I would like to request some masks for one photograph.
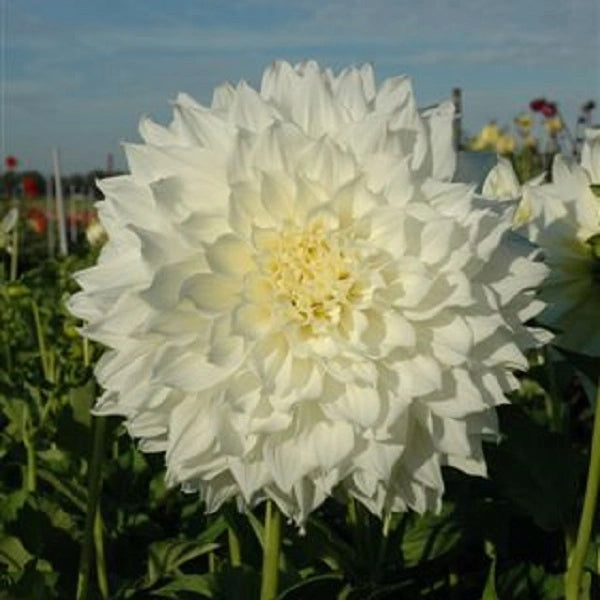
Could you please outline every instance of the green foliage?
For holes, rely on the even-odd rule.
[[[284,523],[279,600],[321,599],[368,600],[407,598],[434,600],[561,599],[567,547],[573,539],[581,503],[599,362],[554,351],[531,357],[532,367],[510,405],[499,410],[501,441],[485,445],[490,479],[473,477],[445,468],[446,496],[440,515],[399,514],[383,523],[352,500],[329,500],[309,519],[304,533]],[[84,346],[76,331],[77,324],[64,308],[64,299],[76,290],[70,273],[94,261],[94,255],[82,253],[65,260],[37,262],[28,254],[29,267],[16,282],[0,282],[0,514],[0,599],[75,598],[78,565],[85,523],[92,430],[90,412],[97,394],[92,368],[102,351],[95,345]],[[110,597],[117,600],[159,598],[253,599],[259,597],[264,507],[241,513],[232,505],[215,515],[205,515],[199,498],[164,487],[164,457],[140,453],[118,419],[107,420],[106,457],[102,468],[101,529]],[[597,523],[586,566],[590,598],[599,591],[600,530]],[[228,542],[228,527],[239,541],[241,564],[232,565]],[[101,597],[95,573],[90,579],[92,599]]]

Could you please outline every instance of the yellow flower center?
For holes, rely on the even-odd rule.
[[[277,303],[283,307],[287,318],[315,331],[338,323],[344,306],[357,298],[361,287],[355,274],[358,256],[356,249],[351,248],[339,231],[328,231],[322,223],[317,222],[304,229],[288,227],[272,238],[262,258],[263,269],[271,283]]]

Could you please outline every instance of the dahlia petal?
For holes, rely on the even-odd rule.
[[[350,424],[342,422],[321,421],[314,428],[309,436],[312,451],[314,452],[318,464],[325,472],[330,471],[345,460],[354,450],[354,431]]]
[[[158,125],[145,115],[140,120],[138,128],[140,135],[147,144],[158,146],[171,146],[181,144],[181,141],[179,137],[167,128]]]
[[[369,95],[374,93],[372,81],[369,81],[369,71],[359,70],[352,68],[340,73],[335,90],[335,95],[336,99],[341,105],[347,109],[350,115],[353,120],[359,120],[367,114],[369,99]],[[372,70],[370,74],[372,78]]]
[[[309,179],[318,182],[327,190],[334,191],[354,178],[356,174],[355,164],[351,156],[339,149],[328,137],[324,136],[305,149],[305,150],[297,165],[299,172]]]
[[[367,386],[362,386],[348,383],[345,387],[345,393],[334,402],[326,404],[322,407],[323,412],[332,420],[336,420],[347,421],[359,425],[363,428],[370,428],[378,419],[381,407],[379,402],[377,390]]]
[[[197,140],[198,144],[202,147],[215,149],[225,155],[229,154],[233,146],[234,138],[236,131],[232,125],[209,110],[199,105],[190,105],[182,94],[179,94],[175,102],[174,108],[180,116],[182,122],[185,126],[190,134]]]
[[[225,275],[242,275],[252,269],[254,264],[250,251],[246,243],[236,236],[231,234],[226,234],[217,239],[206,251],[206,258],[209,265],[213,272]]]
[[[340,127],[343,117],[343,111],[341,106],[335,103],[330,87],[325,83],[318,72],[311,67],[307,67],[304,71],[297,86],[297,91],[292,100],[290,114],[292,120],[296,123],[310,136],[315,139],[324,133],[332,134]]]
[[[177,385],[177,388],[189,393],[208,389],[226,378],[242,360],[241,348],[236,348],[237,353],[232,356],[228,364],[221,366],[209,363],[206,359],[203,360],[193,345],[189,345],[186,352],[178,347],[169,347],[160,352],[160,362],[156,361],[152,371],[152,381],[171,386]]]
[[[253,131],[261,131],[265,129],[279,116],[276,110],[261,98],[259,94],[243,81],[238,84],[230,106],[230,117],[237,126]]]
[[[221,275],[214,273],[200,273],[192,276],[183,283],[181,289],[181,295],[192,300],[197,307],[204,311],[219,313],[232,309],[237,303],[239,298],[240,286],[236,280],[227,276]]]
[[[258,339],[269,333],[272,328],[272,314],[270,308],[266,305],[242,304],[235,309],[232,326],[234,332],[238,333],[251,339]]]
[[[261,178],[261,200],[265,210],[268,213],[277,221],[282,221],[291,220],[294,210],[294,203],[295,189],[294,182],[282,174],[268,174],[264,173]]]
[[[213,153],[203,147],[181,147],[175,146],[163,147],[132,144],[124,144],[123,146],[133,179],[140,184],[146,184],[176,174],[192,177],[197,173],[200,165],[203,173],[214,178],[219,178],[224,170],[224,161],[221,154]]]
[[[378,90],[375,99],[375,107],[378,112],[389,112],[405,104],[412,95],[412,86],[409,78],[405,76],[400,76],[387,79]]]
[[[228,111],[232,105],[235,95],[235,88],[229,83],[227,82],[216,87],[213,93],[211,107],[216,110]]]
[[[423,115],[430,129],[430,137],[432,157],[432,173],[434,178],[443,181],[450,181],[455,171],[457,159],[453,141],[454,131],[455,107],[451,101],[446,101],[427,111]]]

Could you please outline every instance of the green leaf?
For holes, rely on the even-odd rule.
[[[70,389],[68,395],[69,402],[73,411],[73,419],[85,427],[89,427],[91,423],[91,410],[96,398],[96,388],[94,379],[89,379],[83,386]]]
[[[210,524],[200,535],[195,538],[196,543],[200,544],[204,544],[214,542],[226,531],[227,527],[227,522],[225,518],[221,515]]]
[[[331,598],[336,597],[345,583],[343,574],[338,572],[327,573],[311,576],[293,585],[285,590],[277,596],[277,600],[303,600],[307,598]]]
[[[8,420],[8,423],[4,429],[7,434],[17,442],[21,442],[23,439],[23,426],[24,422],[27,418],[28,411],[29,409],[27,404],[24,400],[17,398],[13,399],[7,399],[3,404],[3,411],[5,416]]]
[[[494,557],[491,562],[489,571],[485,587],[483,593],[482,600],[499,600],[499,598],[496,589],[496,582],[495,584],[496,576],[496,558]]]
[[[180,599],[180,592],[188,592],[198,594],[205,597],[213,598],[214,578],[213,574],[209,573],[201,575],[179,575],[169,583],[153,591],[151,595],[167,598]]]
[[[496,585],[499,598],[509,598],[513,600],[530,600],[535,597],[545,600],[559,600],[564,598],[564,579],[563,574],[551,574],[546,572],[543,567],[526,563],[521,563],[504,572],[498,570],[496,577]]]
[[[409,522],[402,540],[402,550],[405,561],[408,566],[415,565],[422,562],[430,560],[453,550],[461,541],[463,534],[462,528],[454,517],[454,507],[451,503],[445,502],[441,513],[437,515],[427,513],[423,515],[411,515]]]
[[[30,493],[26,490],[21,489],[1,497],[0,498],[0,522],[9,522],[16,519],[19,511],[25,503],[29,494]]]
[[[25,568],[25,566],[33,557],[24,547],[20,540],[17,537],[4,535],[0,537],[0,562],[6,566],[9,572],[19,571]]]
[[[63,479],[56,476],[51,470],[43,468],[38,468],[37,472],[38,478],[45,481],[64,497],[68,499],[74,505],[84,514],[86,510],[86,504],[87,492],[86,488],[75,480]]]
[[[317,517],[318,516],[311,515],[308,520],[307,527],[307,534],[306,538],[300,541],[305,542],[305,552],[319,558],[331,568],[335,570],[339,570],[345,573],[351,573],[356,572],[360,559],[357,550],[344,539],[336,529],[324,520]]]
[[[249,523],[254,532],[259,543],[261,547],[264,547],[264,526],[251,510],[247,510],[246,514]]]
[[[522,410],[515,406],[507,406],[499,408],[500,426],[505,439],[498,445],[486,444],[485,451],[490,477],[496,483],[502,494],[533,519],[540,528],[549,531],[560,529],[570,522],[572,512],[577,500],[580,470],[577,456],[566,438],[558,434],[553,433],[532,421]]]
[[[212,543],[201,543],[197,541],[176,540],[157,541],[151,545],[149,550],[148,565],[148,586],[152,586],[163,577],[176,573],[180,566],[192,560],[210,552],[218,548],[220,544]]]
[[[600,184],[592,184],[591,183],[590,188],[592,192],[596,197],[600,198]]]

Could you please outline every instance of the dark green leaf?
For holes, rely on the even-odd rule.
[[[338,573],[332,572],[309,577],[285,590],[278,595],[277,600],[303,600],[307,598],[334,598],[344,585],[344,578],[342,573]]]
[[[180,599],[182,592],[188,592],[201,595],[203,597],[213,598],[214,578],[212,574],[205,574],[201,575],[180,575],[167,584],[153,591],[151,595],[166,598]]]
[[[499,410],[501,429],[504,438],[499,445],[488,444],[485,449],[490,477],[498,486],[502,493],[524,512],[533,518],[536,524],[543,529],[550,531],[561,528],[570,522],[578,496],[579,474],[579,460],[565,437],[550,432],[545,428],[535,423],[516,406],[506,406]]]

